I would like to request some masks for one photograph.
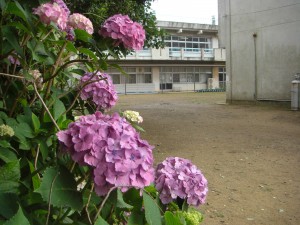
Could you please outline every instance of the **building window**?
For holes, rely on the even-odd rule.
[[[180,74],[173,74],[173,83],[180,83]]]
[[[169,36],[169,37],[165,39],[166,46],[169,47],[170,47],[170,51],[180,51],[181,48],[183,48],[185,52],[186,51],[200,52],[201,47],[202,48],[207,49],[211,49],[212,47],[212,39],[208,37],[200,37],[202,38],[196,37],[174,36]]]
[[[128,76],[126,80],[126,83],[133,84],[137,83],[136,82],[136,74],[128,74]]]
[[[120,84],[120,75],[118,74],[113,74],[111,75],[113,82],[113,84]]]
[[[170,83],[191,83],[195,82],[198,83],[207,83],[208,79],[212,77],[212,68],[210,67],[161,67],[160,72],[160,77],[164,77],[168,74],[169,74],[171,78]],[[162,84],[162,79],[161,82]]]
[[[219,67],[219,74],[218,72],[219,78],[219,87],[225,90],[226,90],[226,68],[224,67]]]

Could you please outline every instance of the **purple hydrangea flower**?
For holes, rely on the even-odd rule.
[[[79,29],[84,30],[88,33],[91,34],[93,34],[94,31],[92,22],[86,17],[84,15],[77,13],[73,13],[75,14],[70,15],[68,21],[68,25],[71,27],[75,29]]]
[[[139,50],[143,48],[145,37],[145,31],[142,26],[142,25],[136,22],[134,22],[126,15],[117,14],[105,20],[103,27],[99,30],[99,34],[103,36],[104,37],[109,37],[115,40],[115,45],[123,44],[125,48],[137,50]]]
[[[200,204],[204,204],[208,190],[207,183],[206,179],[199,169],[189,161],[189,160],[177,157],[169,157],[157,166],[156,173],[155,184],[156,188],[160,193],[160,198],[163,204],[167,204],[178,197],[182,199],[186,199],[189,205],[199,206]]]
[[[22,65],[21,64],[18,58],[12,55],[10,55],[7,57],[11,64],[14,64],[20,66],[18,65]]]
[[[67,130],[58,132],[57,135],[63,149],[71,155],[72,159],[82,165],[87,165],[93,168],[93,172],[95,185],[95,190],[98,195],[102,196],[107,194],[110,188],[115,187],[121,187],[122,192],[131,187],[142,188],[149,185],[154,179],[153,158],[152,151],[153,147],[149,145],[147,141],[140,139],[139,134],[126,120],[116,113],[111,116],[102,114],[101,112],[96,112],[95,114],[86,116],[81,116],[79,120],[70,124]]]
[[[69,9],[63,0],[52,0],[52,3],[56,3],[64,10],[68,17],[70,14],[70,10]]]
[[[65,30],[67,26],[68,15],[65,10],[66,9],[61,8],[61,7],[59,4],[55,3],[46,3],[39,6],[39,7],[33,10],[33,13],[39,16],[41,21],[46,24],[48,25],[52,22],[56,24],[60,30]]]
[[[109,109],[116,104],[117,98],[117,94],[115,90],[115,87],[111,78],[108,74],[97,72],[96,74],[94,73],[86,73],[81,79],[81,84],[83,88],[80,95],[83,100],[86,100],[91,98],[94,103],[99,107],[97,108],[105,109]]]

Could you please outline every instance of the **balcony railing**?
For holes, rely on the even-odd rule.
[[[171,48],[167,47],[163,49],[145,49],[134,52],[129,55],[126,56],[126,59],[131,60],[131,59],[138,60],[148,59],[157,60],[212,60],[225,61],[225,49],[200,48],[187,48],[173,47]]]

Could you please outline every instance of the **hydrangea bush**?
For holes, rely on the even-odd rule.
[[[166,224],[199,224],[203,218],[199,211],[192,208],[204,204],[207,193],[207,181],[199,169],[188,160],[175,157],[169,157],[155,168],[153,153],[155,149],[147,141],[142,139],[139,132],[144,130],[139,125],[144,121],[139,112],[128,110],[119,113],[111,111],[117,100],[117,94],[110,75],[105,72],[110,67],[121,68],[107,61],[108,53],[101,50],[103,46],[94,39],[92,35],[100,35],[111,40],[112,46],[108,46],[106,51],[118,44],[129,49],[142,49],[146,37],[142,26],[125,15],[118,14],[107,19],[100,29],[98,33],[94,34],[94,26],[86,16],[70,11],[63,0],[46,1],[35,9],[28,9],[16,1],[3,0],[0,5],[2,16],[0,31],[1,35],[0,56],[1,61],[0,76],[0,224],[30,224],[34,225],[47,224],[99,224],[151,224],[155,225]]]

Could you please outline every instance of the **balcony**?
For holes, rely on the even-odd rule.
[[[163,49],[146,49],[134,52],[129,55],[127,55],[125,59],[130,60],[191,60],[212,61],[225,61],[225,49],[221,49],[217,48],[213,49],[201,48],[171,48],[167,47]]]

